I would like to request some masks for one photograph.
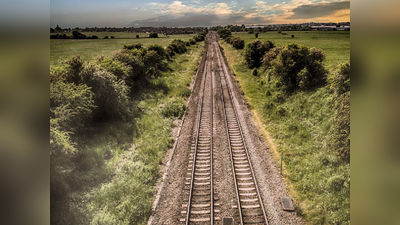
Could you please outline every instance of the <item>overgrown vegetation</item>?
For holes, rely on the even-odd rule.
[[[275,47],[274,43],[267,41],[263,42],[257,39],[252,42],[247,44],[245,50],[245,59],[248,66],[251,69],[261,66],[262,59],[266,52]]]
[[[222,30],[218,30],[218,34],[220,38],[224,39],[227,43],[232,44],[232,46],[236,48],[237,49],[243,49],[245,44],[244,40],[238,37],[233,37],[231,31],[226,29],[220,29]]]
[[[349,162],[350,140],[350,64],[339,65],[333,72],[325,68],[324,61],[326,57],[321,49],[311,48],[297,44],[288,44],[283,47],[277,47],[270,41],[253,40],[243,51],[238,51],[227,45],[223,44],[227,58],[251,107],[275,140],[278,153],[282,152],[285,165],[284,170],[284,175],[294,188],[292,193],[297,203],[297,211],[311,224],[350,224],[350,166]]]
[[[277,86],[286,93],[291,93],[297,89],[305,90],[309,90],[325,83],[326,79],[326,71],[322,63],[325,59],[325,55],[321,49],[312,48],[310,49],[305,46],[296,44],[290,44],[285,47],[278,47],[266,52],[263,57],[263,65],[267,68],[271,69],[271,74],[276,77],[278,81]],[[250,59],[246,61],[257,61],[260,59],[256,55],[246,54],[246,59],[254,56],[258,59]],[[273,44],[269,45],[273,47]]]
[[[162,46],[154,44],[144,49],[141,44],[127,45],[110,57],[102,56],[92,62],[85,62],[78,55],[65,61],[61,66],[51,67],[50,80],[50,114],[51,208],[51,224],[145,224],[150,213],[153,200],[153,185],[160,176],[159,167],[168,148],[172,147],[174,141],[170,133],[173,126],[173,119],[181,117],[186,109],[184,101],[187,97],[187,89],[203,48],[193,47],[186,48],[185,55],[177,55],[172,59]],[[173,43],[182,43],[177,40]]]

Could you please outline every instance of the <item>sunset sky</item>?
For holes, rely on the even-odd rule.
[[[350,1],[324,0],[326,1],[316,0],[270,0],[266,1],[254,0],[235,0],[231,1],[215,0],[152,0],[148,1],[138,0],[50,0],[50,26],[55,27],[58,23],[62,28],[71,27],[120,27],[161,26],[176,27],[199,26],[209,26],[235,24],[257,25],[272,24],[314,22],[346,22],[350,21]]]

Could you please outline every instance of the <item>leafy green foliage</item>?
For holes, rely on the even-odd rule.
[[[132,50],[133,49],[143,49],[143,44],[139,43],[135,43],[135,44],[124,45],[123,48],[124,49]]]
[[[51,224],[146,224],[153,203],[154,185],[160,175],[159,167],[164,158],[165,151],[173,146],[174,140],[171,135],[173,117],[181,117],[186,109],[181,97],[188,97],[191,91],[188,87],[201,54],[202,48],[191,47],[191,52],[179,55],[169,65],[170,69],[163,72],[161,68],[166,66],[162,51],[158,46],[144,49],[123,49],[115,54],[112,58],[100,57],[93,63],[84,62],[79,56],[69,60],[62,66],[51,68],[50,76],[51,86],[50,130],[51,212]],[[114,98],[115,93],[124,93],[120,88],[128,85],[123,85],[139,70],[142,77],[136,77],[147,81],[146,86],[141,82],[132,83],[135,93],[124,108],[135,117],[127,116],[124,120],[118,116],[105,121],[92,120],[99,107],[104,107],[102,100],[109,104],[119,104]],[[157,68],[160,72],[157,76],[145,77],[148,68]],[[100,94],[102,99],[96,99]],[[167,105],[170,110],[164,110]]]
[[[173,99],[166,103],[165,107],[162,110],[162,115],[166,117],[174,117],[181,118],[185,112],[186,110],[186,106],[182,100],[181,99],[173,98]]]
[[[220,38],[225,39],[233,34],[232,33],[230,30],[226,29],[220,29],[222,30],[218,30],[217,32]]]
[[[90,88],[85,84],[76,85],[72,83],[67,83],[60,81],[50,84],[50,110],[51,118],[56,118],[54,122],[55,126],[57,122],[57,127],[61,127],[65,130],[74,131],[85,123],[91,115],[93,109],[96,107],[94,103],[94,95]]]
[[[271,49],[275,47],[274,43],[273,43],[269,41],[263,42],[257,39],[247,45],[244,51],[245,51],[245,59],[248,66],[251,69],[259,67],[261,65],[262,59],[265,53],[269,51]]]
[[[335,73],[329,79],[331,88],[334,92],[334,100],[335,98],[334,106],[335,112],[334,123],[332,128],[330,132],[330,145],[341,158],[347,162],[351,161],[350,160],[350,64],[346,63],[345,64],[341,64]]]
[[[97,63],[98,64],[104,69],[109,72],[115,75],[118,79],[127,81],[126,80],[130,77],[130,75],[132,72],[132,68],[130,65],[126,65],[120,61],[105,57],[104,58],[103,56],[98,58]]]
[[[325,83],[326,79],[326,71],[322,63],[324,56],[321,50],[313,49],[311,52],[306,46],[295,44],[290,44],[282,49],[273,49],[271,54],[267,53],[263,60],[264,65],[271,65],[273,75],[279,79],[278,86],[285,92],[290,94],[297,88],[304,90],[308,90],[317,86]]]

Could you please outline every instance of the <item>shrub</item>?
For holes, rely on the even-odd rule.
[[[129,89],[126,84],[124,80],[119,80],[115,75],[102,69],[99,65],[87,64],[83,68],[79,75],[79,81],[75,84],[85,84],[89,87],[94,94],[94,102],[97,108],[93,110],[93,117],[97,120],[101,120],[116,117],[123,118],[127,116],[129,111],[128,104],[128,93]]]
[[[78,31],[74,30],[72,33],[72,38],[75,39],[85,39],[87,38],[86,35],[83,34]]]
[[[110,36],[111,40],[112,39],[116,38],[114,36]]]
[[[253,76],[258,76],[258,72],[257,69],[254,69],[252,73]]]
[[[255,34],[255,38],[258,38],[259,34],[258,32],[256,33]]]
[[[191,90],[187,88],[185,88],[185,89],[181,91],[180,96],[183,97],[189,97],[191,94]]]
[[[158,38],[158,33],[150,33],[149,36],[151,38]]]
[[[128,86],[132,86],[134,82],[135,81],[145,77],[144,75],[145,73],[145,67],[142,56],[141,57],[141,52],[138,52],[138,50],[132,50],[122,49],[124,50],[117,51],[113,56],[113,60],[117,60],[131,67],[132,69],[131,71],[130,69],[129,77],[125,80]]]
[[[76,55],[62,62],[65,66],[68,71],[68,72],[63,75],[67,76],[65,78],[67,82],[76,83],[78,83],[79,79],[79,74],[83,68],[84,61],[80,58],[80,55]]]
[[[147,51],[152,51],[152,50],[157,52],[159,56],[163,59],[165,59],[167,55],[167,53],[165,49],[161,46],[156,44],[152,45],[150,45],[147,49],[149,50]]]
[[[139,43],[135,43],[135,44],[124,45],[123,48],[124,49],[132,50],[133,49],[143,49],[143,44]]]
[[[74,131],[79,128],[83,126],[91,116],[92,110],[96,107],[93,100],[94,94],[87,85],[83,84],[77,84],[60,81],[50,84],[50,112],[51,118],[56,119],[57,127],[60,129],[68,131]],[[64,146],[66,145],[63,144],[59,146]]]
[[[172,49],[170,50],[176,53],[180,53],[179,54],[183,53],[187,51],[187,49],[185,45],[185,42],[179,39],[176,39],[172,41],[172,42],[167,48]]]
[[[101,57],[100,56],[97,60],[97,62],[102,68],[111,73],[115,75],[119,79],[126,81],[129,77],[132,72],[132,67],[129,65],[127,65],[122,62],[117,60],[113,60],[109,58]]]
[[[263,57],[262,61],[262,65],[267,68],[271,67],[271,61],[277,58],[277,57],[284,47],[277,47],[268,51]]]
[[[102,39],[108,39],[110,37],[106,36]]]
[[[164,69],[165,66],[163,64],[162,60],[163,60],[157,52],[153,50],[149,50],[143,58],[143,60],[146,70],[146,78],[153,78],[158,76],[159,74],[159,70],[162,69],[160,70]]]
[[[262,58],[266,52],[275,47],[275,46],[272,42],[268,41],[264,42],[264,43],[257,39],[247,45],[245,51],[245,59],[247,64],[250,69],[252,69],[261,65]]]
[[[243,49],[245,44],[245,41],[242,39],[238,37],[233,38],[231,39],[231,43],[233,46],[234,47],[237,49]]]
[[[197,44],[196,43],[194,39],[190,39],[189,42],[191,45]]]
[[[186,110],[186,106],[182,100],[174,98],[168,102],[162,110],[162,115],[165,117],[173,117],[182,118],[182,117]]]
[[[294,36],[296,35],[291,35],[292,38],[296,37]]]
[[[93,39],[98,39],[98,36],[94,35],[90,38]]]
[[[139,38],[139,35],[136,35],[136,38]]]
[[[348,162],[350,161],[350,64],[346,63],[345,64],[341,64],[335,73],[329,79],[330,83],[330,87],[334,92],[334,98],[335,102],[334,105],[335,115],[333,125],[330,131],[330,137],[329,144],[332,149],[344,160]]]
[[[322,51],[322,49],[317,49],[314,47],[310,49],[311,59],[319,62],[323,62],[325,59],[326,58],[325,55]]]
[[[289,44],[284,48],[280,51],[276,58],[269,62],[272,68],[273,74],[274,76],[278,77],[279,82],[280,86],[286,93],[290,93],[294,91],[298,87],[304,90],[310,89],[318,85],[324,84],[325,80],[326,71],[321,62],[315,59],[312,52],[305,46],[296,44]],[[272,53],[267,57],[272,57]]]
[[[226,29],[220,29],[222,30],[218,30],[217,32],[220,38],[225,39],[233,34],[232,33],[230,30]]]

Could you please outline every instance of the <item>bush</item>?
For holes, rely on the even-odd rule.
[[[264,42],[264,43],[257,39],[247,45],[245,51],[245,59],[248,66],[251,69],[258,67],[261,65],[262,58],[266,52],[275,47],[275,46],[272,42],[268,41]]]
[[[257,69],[254,69],[252,73],[253,76],[258,76],[258,72]]]
[[[179,39],[174,39],[176,40],[173,40],[171,44],[166,48],[171,50],[169,51],[173,51],[172,52],[180,54],[186,52],[187,50],[186,45],[185,47],[185,42]]]
[[[340,65],[336,72],[329,79],[330,83],[330,87],[334,92],[334,98],[335,102],[334,105],[335,115],[333,125],[330,131],[330,139],[329,144],[332,149],[344,160],[349,163],[350,159],[350,64],[346,63]]]
[[[124,45],[123,48],[124,49],[132,50],[133,49],[143,49],[143,44],[139,43],[135,43],[135,44]]]
[[[102,39],[108,39],[110,37],[106,36]]]
[[[124,118],[128,115],[129,111],[128,104],[128,93],[129,89],[124,80],[120,80],[113,74],[104,70],[97,66],[92,64],[87,64],[82,70],[80,74],[81,79],[80,83],[86,84],[87,86],[91,87],[91,90],[94,94],[94,100],[97,107],[94,111],[93,117],[97,120],[102,120],[112,118]]]
[[[151,38],[158,38],[158,33],[150,33],[149,36]]]
[[[169,118],[173,117],[182,118],[186,110],[186,106],[182,100],[180,99],[176,99],[174,98],[166,104],[164,108],[162,110],[162,115],[165,117],[169,117]]]
[[[74,131],[83,126],[91,116],[92,111],[95,107],[93,97],[94,99],[94,94],[87,85],[83,84],[77,84],[60,81],[50,84],[50,114],[51,118],[54,118],[57,123],[57,128],[68,131]],[[64,144],[59,145],[67,149]],[[60,142],[55,141],[56,144]]]
[[[222,30],[218,30],[217,32],[220,38],[225,39],[230,36],[232,35],[231,31],[227,29],[220,29]]]
[[[279,53],[276,58],[269,62],[272,68],[272,74],[278,78],[280,87],[287,93],[293,92],[296,88],[300,88],[304,90],[308,90],[318,85],[324,84],[326,79],[326,71],[321,62],[315,58],[313,53],[305,46],[296,44],[288,44],[285,48],[281,49]],[[272,53],[265,57],[270,58],[276,53]],[[268,62],[268,59],[264,58],[265,62],[264,63]]]
[[[136,35],[136,38],[139,38],[139,35]]]
[[[72,38],[75,39],[85,39],[87,38],[86,35],[83,34],[78,31],[74,30],[72,33]]]
[[[112,58],[99,57],[97,60],[97,64],[99,64],[102,68],[111,73],[115,75],[119,79],[126,81],[129,77],[132,72],[132,67],[129,65],[127,65],[120,61],[111,59]]]
[[[185,88],[185,89],[181,91],[180,96],[183,97],[189,97],[191,94],[191,90],[187,88]]]
[[[150,45],[147,49],[149,50],[147,51],[152,51],[152,50],[157,52],[159,56],[163,59],[165,59],[167,55],[167,53],[165,49],[161,46],[156,44],[152,45]]]
[[[159,75],[159,71],[160,69],[163,70],[166,66],[164,65],[162,60],[163,60],[157,52],[153,50],[149,50],[143,58],[143,60],[146,70],[146,77],[147,79],[156,77]]]
[[[141,78],[145,78],[145,67],[142,56],[142,51],[137,50],[137,49],[132,50],[122,49],[124,50],[117,51],[113,56],[112,60],[117,60],[134,69],[130,70],[129,77],[125,80],[128,86],[132,87],[133,83]]]
[[[234,47],[237,49],[243,49],[245,44],[245,41],[242,39],[238,37],[233,38],[231,39],[231,43],[233,46]]]
[[[67,72],[63,74],[65,81],[69,83],[73,83],[76,85],[82,85],[84,84],[91,88],[91,90],[94,94],[94,102],[97,108],[93,110],[93,116],[97,119],[105,119],[115,117],[123,118],[127,115],[129,110],[127,106],[128,98],[127,94],[129,90],[124,80],[118,79],[117,76],[103,69],[98,65],[90,64],[84,65],[79,56],[75,56],[64,62]]]
[[[263,57],[262,61],[262,65],[267,68],[271,67],[271,61],[277,58],[277,57],[280,53],[284,47],[277,47],[268,51]]]

